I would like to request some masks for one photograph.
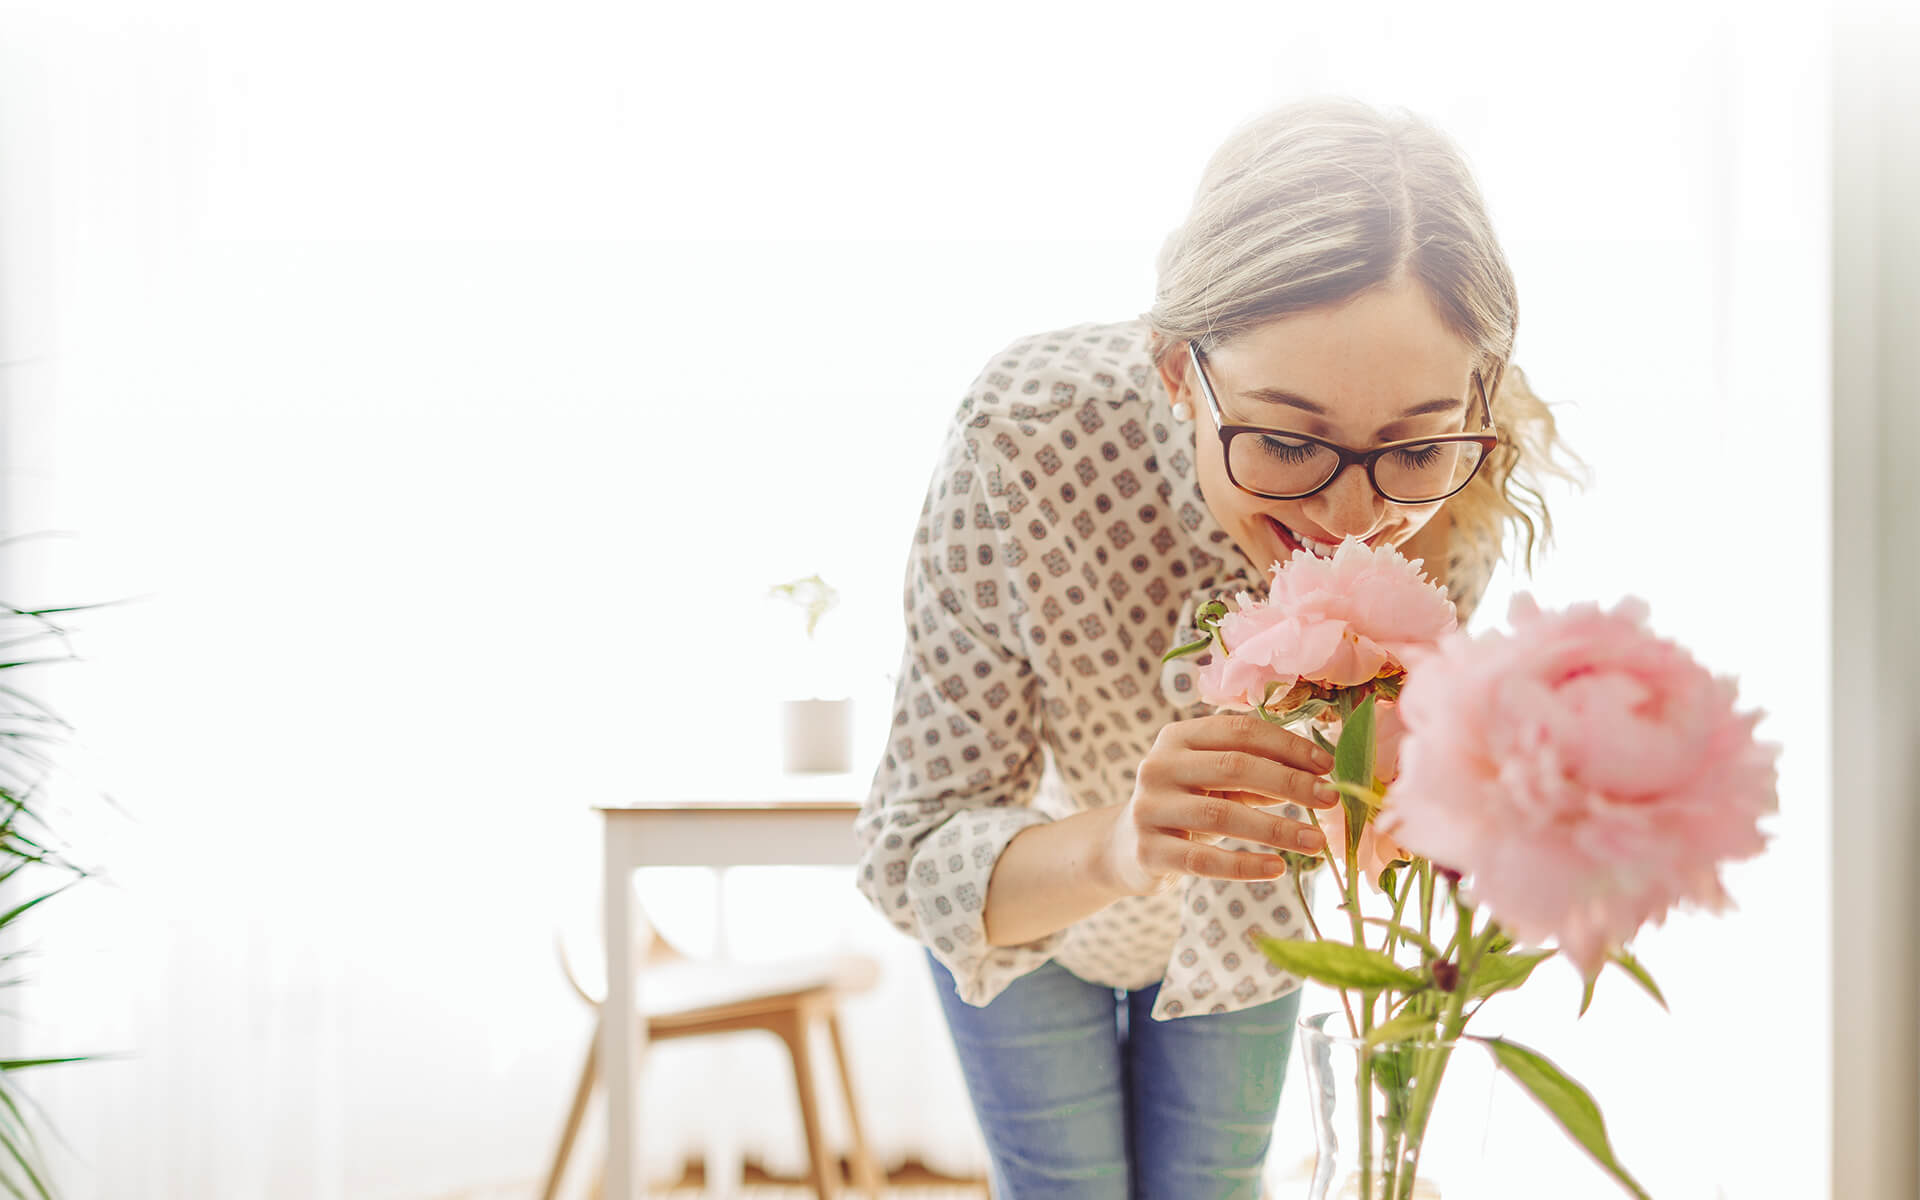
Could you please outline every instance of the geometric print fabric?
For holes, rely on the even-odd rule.
[[[944,439],[908,553],[902,597],[905,633],[888,743],[856,823],[855,885],[894,926],[923,944],[953,973],[961,1001],[984,1006],[1014,980],[1053,959],[1088,982],[1131,989],[1161,982],[1154,1020],[1232,1011],[1271,1001],[1301,985],[1257,949],[1258,937],[1310,937],[1292,879],[1236,881],[1190,876],[1159,896],[1127,897],[1033,943],[995,948],[984,939],[984,896],[995,862],[1009,840],[1027,826],[1130,799],[1136,769],[1163,725],[1212,711],[1198,700],[1191,658],[1159,663],[1166,649],[1192,638],[1193,609],[1206,599],[1262,594],[1267,570],[1250,562],[1206,508],[1195,469],[1193,423],[1170,420],[1165,390],[1149,361],[1145,321],[1083,324],[1019,339],[991,357],[960,402]],[[1465,623],[1490,574],[1493,555],[1450,546],[1445,582]],[[1264,850],[1259,844],[1221,836],[1227,848]],[[1297,805],[1275,810],[1304,820]]]

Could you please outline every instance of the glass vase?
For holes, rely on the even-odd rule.
[[[1304,1062],[1307,1103],[1313,1122],[1316,1156],[1304,1200],[1479,1200],[1494,1184],[1488,1147],[1498,1066],[1484,1046],[1467,1038],[1456,1042],[1404,1042],[1370,1048],[1350,1035],[1346,1013],[1332,1010],[1300,1018],[1294,1054]],[[1423,1088],[1421,1079],[1431,1076],[1437,1083]]]

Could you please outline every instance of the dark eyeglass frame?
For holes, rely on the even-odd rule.
[[[1499,440],[1497,433],[1475,433],[1419,437],[1395,440],[1368,450],[1356,450],[1319,437],[1287,429],[1228,423],[1202,364],[1202,353],[1191,339],[1186,345],[1203,394],[1220,434],[1223,461],[1229,481],[1239,490],[1263,499],[1299,500],[1316,494],[1337,480],[1349,464],[1362,464],[1374,492],[1394,504],[1431,504],[1446,499],[1466,487],[1493,454]],[[1338,467],[1320,485],[1303,493],[1283,494],[1260,491],[1241,484],[1232,472],[1230,448],[1233,438],[1247,434],[1280,435],[1288,439],[1310,442],[1326,447],[1339,457]],[[1453,441],[1473,442],[1482,446],[1482,454],[1465,479],[1448,492],[1438,497],[1413,501],[1396,498],[1380,488],[1374,468],[1381,455],[1410,446]],[[1483,407],[1483,430],[1493,430],[1490,406],[1479,370],[1471,375]]]

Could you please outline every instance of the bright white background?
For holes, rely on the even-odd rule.
[[[68,1145],[53,1147],[70,1197],[426,1199],[542,1174],[590,1031],[551,954],[555,928],[592,938],[597,832],[586,805],[644,795],[650,775],[770,766],[778,698],[844,688],[860,706],[856,754],[871,769],[898,651],[900,567],[943,422],[988,354],[1023,333],[1145,310],[1155,248],[1182,216],[1205,158],[1234,124],[1270,104],[1326,90],[1417,110],[1466,147],[1520,284],[1519,362],[1595,472],[1590,490],[1552,493],[1558,545],[1529,580],[1503,572],[1474,625],[1498,624],[1518,586],[1553,604],[1643,595],[1657,627],[1729,674],[1785,751],[1773,852],[1727,873],[1738,913],[1682,916],[1638,942],[1672,1014],[1612,977],[1576,1026],[1577,986],[1560,971],[1480,1022],[1544,1049],[1602,1100],[1621,1159],[1663,1200],[1819,1196],[1827,1173],[1827,28],[1812,5],[1429,5],[718,5],[0,0],[0,270],[8,533],[68,532],[5,548],[6,601],[24,605],[143,599],[71,619],[85,662],[43,672],[40,689],[81,731],[59,791],[61,830],[116,878],[46,904],[10,1053],[127,1053],[29,1080]],[[869,1125],[883,1157],[977,1172],[982,1155],[919,955],[834,870],[750,869],[729,876],[723,915],[736,954],[857,946],[883,958],[886,983],[847,1010]],[[697,1154],[701,1128],[732,1121],[750,1153],[797,1172],[802,1152],[784,1064],[772,1045],[662,1046],[649,1061],[650,1153]],[[713,945],[712,876],[662,869],[638,884],[663,933],[692,953]],[[764,598],[770,583],[818,571],[844,596],[821,630],[836,670],[806,675],[797,615]],[[1559,1198],[1619,1194],[1573,1152],[1547,1144]],[[1283,1111],[1275,1160],[1311,1147],[1305,1117]]]

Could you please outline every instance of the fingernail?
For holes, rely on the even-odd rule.
[[[1317,797],[1329,804],[1339,801],[1339,792],[1331,785],[1326,783],[1316,784],[1314,791]]]
[[[1314,762],[1323,771],[1333,768],[1334,758],[1324,750],[1315,749]]]
[[[1304,830],[1299,834],[1298,841],[1301,849],[1308,853],[1318,853],[1324,846],[1324,838],[1317,830]]]

